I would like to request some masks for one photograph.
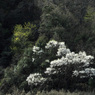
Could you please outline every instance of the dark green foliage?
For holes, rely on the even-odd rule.
[[[46,44],[48,42],[48,38],[44,35],[43,35],[39,37],[35,44],[36,46],[41,47],[43,48]]]
[[[20,89],[25,89],[23,88],[28,89],[28,88],[29,87],[25,88],[27,86],[27,82],[25,81],[27,77],[27,75],[29,75],[31,71],[32,73],[34,69],[34,65],[32,63],[32,56],[31,58],[32,54],[32,48],[27,48],[29,49],[25,49],[25,51],[22,57],[19,61],[16,67],[15,65],[10,67],[6,69],[5,70],[3,79],[1,81],[1,90],[6,91],[10,90],[9,89],[5,89],[9,86],[10,86],[10,88],[14,85]]]
[[[9,30],[3,28],[1,23],[0,25],[0,66],[6,67],[7,66],[10,64],[11,56],[11,50],[9,46],[10,46],[11,42],[11,32],[10,34]]]
[[[4,21],[2,22],[4,27],[6,28],[10,28],[8,29],[12,28],[13,30],[14,25],[17,24],[22,24],[26,22],[38,20],[41,18],[39,18],[40,16],[40,12],[41,12],[39,8],[33,4],[33,1],[32,3],[33,0],[26,0],[28,1],[22,0],[7,0],[9,1],[6,0],[2,1],[0,0],[0,2],[1,6],[0,6],[2,10],[1,9],[0,13],[2,13],[2,17],[0,17],[0,21]]]
[[[91,90],[94,88],[95,88],[95,79],[91,78],[90,78],[88,82],[89,85]]]
[[[40,34],[45,34],[49,39],[53,37],[53,35],[54,35],[59,32],[63,30],[61,29],[65,30],[64,29],[62,25],[63,21],[64,16],[63,18],[63,13],[62,9],[58,6],[51,3],[48,4],[50,5],[45,5],[42,10],[43,12],[43,14],[41,16],[41,21],[39,29]]]

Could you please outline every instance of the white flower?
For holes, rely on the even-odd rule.
[[[62,66],[64,64],[62,60],[60,59],[56,59],[58,60],[51,61],[50,64],[51,67]]]
[[[35,58],[32,58],[32,62],[36,61],[35,60]]]
[[[81,52],[80,50],[79,54],[81,57],[85,57],[86,56],[86,52]]]
[[[56,73],[55,69],[50,67],[48,69],[47,67],[45,73],[49,75],[54,74]]]
[[[33,54],[35,54],[35,53],[39,55],[40,53],[41,55],[44,51],[41,49],[39,48],[41,47],[34,46],[32,52],[33,50]]]
[[[45,47],[47,49],[55,47],[58,45],[58,42],[54,40],[52,40],[48,42]]]
[[[79,73],[76,69],[74,72],[73,70],[73,75],[77,77],[79,74]]]
[[[95,76],[95,69],[93,68],[86,68],[85,71],[86,74],[90,74],[90,76]]]
[[[80,51],[79,53],[71,52],[70,49],[67,49],[64,42],[61,42],[51,41],[48,43],[47,44],[46,48],[49,48],[58,46],[57,49],[58,47],[57,52],[57,56],[60,56],[62,58],[59,58],[50,62],[50,67],[46,69],[45,73],[50,74],[54,74],[53,72],[55,71],[55,75],[57,71],[58,71],[62,72],[60,70],[64,69],[67,65],[74,64],[72,65],[78,64],[79,67],[79,64],[81,68],[84,68],[89,66],[92,59],[94,59],[94,57],[90,55],[88,55],[87,57],[86,52],[82,52]],[[82,71],[82,69],[78,72],[77,70],[73,71],[73,74],[76,76],[80,75],[78,74],[83,74],[87,72],[87,70],[83,69]],[[85,77],[83,75],[80,77]]]
[[[33,85],[37,86],[37,85],[42,83],[46,81],[46,78],[43,78],[41,74],[37,73],[33,73],[35,74],[31,74],[27,77],[26,81],[28,82],[28,85]]]
[[[65,43],[66,42],[60,42],[58,43],[59,47],[60,48],[66,48]]]
[[[44,73],[48,75],[56,74],[65,73],[66,70],[70,68],[70,66],[71,66],[75,67],[73,68],[74,70],[72,71],[73,73],[72,77],[73,76],[80,76],[80,78],[90,77],[95,76],[95,69],[93,68],[88,68],[92,62],[92,61],[94,58],[93,56],[89,55],[86,54],[86,52],[82,52],[80,51],[79,53],[71,52],[70,49],[66,48],[66,46],[64,42],[59,42],[52,40],[50,41],[46,44],[45,49],[55,49],[55,48],[57,49],[56,53],[58,53],[54,56],[58,57],[57,59],[53,60],[50,62],[49,59],[47,59],[44,61],[50,63],[50,65],[47,69],[46,67],[46,71]],[[31,85],[36,85],[40,84],[40,83],[45,81],[46,79],[42,77],[42,75],[38,73],[34,73],[36,74],[32,74],[28,77],[27,78],[28,84]],[[39,55],[43,53],[44,51],[39,48],[41,47],[38,47],[34,46],[33,48],[33,52]],[[32,61],[36,60],[32,58]],[[40,55],[39,57],[41,57]]]
[[[73,64],[78,63],[80,62],[80,58],[76,57],[75,57],[71,60],[73,60]]]
[[[66,58],[69,58],[67,59],[72,60],[74,57],[75,53],[73,52],[66,54]]]
[[[35,53],[40,50],[40,48],[36,46],[33,47],[33,52]]]
[[[47,58],[47,60],[44,61],[48,63],[50,62]]]
[[[81,78],[90,77],[91,77],[95,76],[95,69],[93,68],[85,68],[84,70],[80,71],[79,72]]]
[[[64,57],[61,58],[63,65],[67,65],[68,63],[68,59]]]
[[[64,42],[59,42],[58,45],[59,45],[57,53],[57,56],[63,56],[67,54],[68,53],[70,53],[70,49],[67,49]]]
[[[86,72],[84,71],[79,71],[80,74],[84,74]]]
[[[59,48],[57,52],[57,56],[62,56],[66,54],[68,53],[66,52],[68,52],[66,48]]]

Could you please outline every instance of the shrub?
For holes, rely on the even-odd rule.
[[[51,65],[48,68],[46,67],[46,70],[44,71],[44,73],[42,72],[42,76],[45,76],[47,80],[47,82],[46,81],[44,85],[49,85],[50,88],[52,88],[52,89],[61,89],[61,88],[65,88],[65,89],[71,89],[73,84],[76,83],[76,81],[78,78],[79,80],[85,80],[85,79],[89,79],[90,77],[94,77],[95,76],[95,69],[90,67],[91,64],[93,64],[93,61],[92,61],[94,58],[93,56],[89,55],[86,54],[86,52],[82,52],[81,51],[79,53],[71,52],[70,49],[66,47],[66,46],[64,42],[58,42],[53,40],[52,41],[50,41],[46,44],[46,46],[45,46],[45,50],[40,49],[40,47],[36,47],[35,46],[33,47],[33,51],[35,55],[35,58],[34,59],[35,59],[35,61],[39,59],[35,59],[37,57],[38,58],[40,57],[41,58],[44,55],[44,59],[46,59],[47,60],[48,59],[49,64]],[[33,83],[31,79],[31,85],[33,85]],[[49,55],[49,57],[45,55]],[[42,59],[40,59],[40,63]],[[43,53],[41,51],[43,51]],[[50,84],[52,84],[50,85]],[[34,78],[35,79],[35,78]],[[30,81],[29,82],[30,82]],[[48,84],[47,83],[48,83]],[[45,88],[44,89],[45,89]]]

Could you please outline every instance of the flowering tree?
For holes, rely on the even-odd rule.
[[[50,66],[46,68],[46,69],[43,74],[47,75],[46,76],[45,80],[44,78],[39,78],[39,81],[35,81],[39,83],[36,83],[37,86],[37,84],[42,82],[42,83],[46,81],[46,79],[52,83],[51,85],[52,85],[60,89],[61,88],[66,87],[64,88],[68,88],[68,84],[72,83],[72,80],[76,77],[77,79],[77,77],[81,79],[86,78],[94,77],[95,75],[95,69],[90,67],[91,64],[93,64],[93,61],[94,57],[90,55],[87,55],[86,52],[82,52],[80,51],[79,53],[71,52],[69,48],[67,48],[64,42],[59,42],[52,40],[50,41],[49,41],[46,45],[44,50],[43,50],[38,47],[34,46],[33,49],[34,54],[39,55],[39,57],[40,57],[44,54],[45,59],[46,59],[45,62],[48,62]],[[28,83],[33,85],[36,82],[32,81],[38,77],[31,77],[36,75],[34,74],[32,74],[32,76],[30,75],[27,79]],[[45,54],[46,54],[48,53],[50,57],[49,57],[45,56]],[[53,58],[50,58],[52,57],[53,55]],[[28,80],[31,79],[31,81]],[[34,58],[33,61],[35,60]],[[43,52],[43,54],[41,53]],[[42,76],[41,74],[40,76]],[[51,59],[48,59],[49,58]]]

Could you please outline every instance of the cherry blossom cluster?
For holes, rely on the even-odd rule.
[[[66,54],[70,52],[70,49],[66,48],[66,46],[64,42],[58,42],[54,40],[52,40],[48,42],[45,47],[46,49],[55,48],[55,47],[58,48],[57,55],[57,56],[61,56]]]
[[[73,71],[73,75],[77,77],[78,76],[80,76],[80,78],[92,77],[95,76],[95,68],[86,68],[83,70],[79,71],[77,70]]]
[[[58,43],[57,41],[53,40],[52,40],[48,42],[45,47],[47,49],[57,47]]]
[[[33,85],[38,86],[36,85],[41,84],[46,81],[46,78],[43,78],[41,74],[39,73],[33,73],[35,74],[31,74],[27,77],[26,81],[28,82],[28,85]]]
[[[62,70],[62,67],[64,70],[64,67],[68,66],[66,65],[70,65],[70,64],[79,66],[80,64],[81,68],[85,68],[85,73],[88,69],[87,70],[88,66],[92,63],[90,62],[95,58],[93,56],[85,54],[87,53],[85,52],[78,52],[80,53],[71,52],[70,49],[66,48],[65,43],[63,42],[51,41],[50,40],[48,44],[47,42],[46,48],[48,48],[48,49],[52,47],[53,46],[54,47],[58,47],[57,52],[57,56],[60,56],[62,58],[59,58],[50,62],[50,67],[47,68],[45,72],[46,74],[50,75],[51,74],[55,74],[61,71],[59,70]],[[78,76],[80,72],[81,75],[81,70],[79,73],[76,69],[74,72],[73,70],[73,75]],[[86,74],[90,74],[91,71],[91,75],[95,75],[94,69],[93,71],[89,70],[89,73]],[[79,68],[78,66],[77,68]]]
[[[44,52],[42,51],[44,50],[40,49],[40,47],[34,46],[32,50],[34,55],[36,52],[36,54],[40,54]]]
[[[63,56],[67,54],[68,53],[70,53],[70,49],[66,48],[66,46],[64,42],[59,42],[58,45],[59,45],[57,53],[57,56]]]

